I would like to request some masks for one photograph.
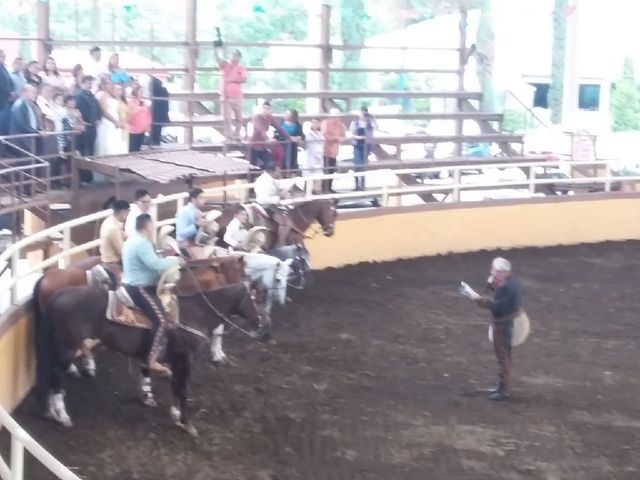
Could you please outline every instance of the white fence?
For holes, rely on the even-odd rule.
[[[385,172],[398,176],[410,174],[428,176],[437,174],[444,170],[450,172],[450,177],[440,180],[425,180],[425,184],[417,186],[406,186],[397,181],[395,186],[385,184],[372,190],[331,194],[314,194],[312,182],[325,179],[338,179],[377,175],[381,170],[302,177],[295,180],[304,184],[304,195],[298,198],[290,199],[289,203],[303,202],[313,199],[351,199],[381,197],[381,206],[388,206],[390,197],[426,193],[446,193],[455,202],[460,201],[460,192],[467,190],[473,190],[526,188],[533,195],[537,186],[561,183],[565,185],[601,184],[604,191],[610,191],[613,182],[624,182],[635,183],[640,181],[640,176],[615,176],[612,171],[613,162],[527,162],[508,164],[483,164],[391,170]],[[97,239],[72,247],[71,232],[73,228],[106,218],[111,212],[107,210],[66,222],[37,233],[10,245],[0,256],[0,268],[4,262],[10,262],[10,280],[8,284],[11,304],[16,305],[28,295],[19,296],[18,281],[56,264],[63,267],[68,265],[71,256],[97,247],[100,241]],[[5,480],[24,480],[24,449],[28,451],[60,479],[78,480],[80,479],[48,453],[23,430],[10,416],[7,412],[0,408],[0,425],[9,431],[12,438],[10,467],[0,457],[0,479]],[[463,172],[472,170],[506,169],[516,168],[528,170],[526,181],[503,181],[479,183],[463,182]],[[20,271],[19,266],[20,259],[32,244],[51,238],[61,237],[62,252]],[[569,168],[578,166],[593,167],[604,167],[605,176],[585,176],[578,178],[538,178],[539,171],[545,171],[551,168]],[[213,197],[228,195],[242,201],[246,200],[254,184],[239,183],[206,190],[205,195]],[[184,205],[188,193],[180,193],[167,196],[159,196],[153,200],[150,212],[158,227],[174,223],[173,219],[158,220],[158,205],[175,202],[177,208]]]

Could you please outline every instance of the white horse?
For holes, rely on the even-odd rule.
[[[266,290],[267,294],[265,301],[266,310],[269,314],[274,303],[281,305],[286,304],[287,294],[287,289],[291,266],[293,259],[282,261],[275,257],[259,253],[246,253],[240,252],[230,253],[219,247],[215,247],[215,252],[214,256],[222,256],[223,251],[231,255],[238,255],[244,257],[246,264],[245,271],[251,280],[257,283]],[[224,333],[224,323],[213,330],[213,338],[211,349],[212,361],[215,363],[222,363],[226,360],[226,356],[222,348],[222,336]]]

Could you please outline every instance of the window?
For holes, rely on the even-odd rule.
[[[530,83],[535,88],[534,101],[533,106],[537,108],[542,108],[546,109],[550,107],[548,107],[548,101],[549,83]]]
[[[579,87],[579,109],[584,110],[599,111],[600,103],[600,96],[601,86],[598,84],[581,84]]]

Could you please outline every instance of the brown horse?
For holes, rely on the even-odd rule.
[[[92,287],[82,286],[64,288],[56,293],[47,306],[47,319],[34,301],[35,342],[37,363],[37,387],[38,397],[47,416],[66,426],[71,426],[72,422],[67,413],[62,387],[64,371],[69,367],[77,350],[86,339],[98,339],[110,349],[142,361],[148,353],[148,330],[116,323],[107,319],[108,292]],[[267,315],[257,310],[248,287],[244,281],[212,291],[201,291],[194,295],[178,297],[180,324],[167,332],[166,360],[172,371],[172,388],[174,399],[171,414],[175,423],[191,434],[196,435],[196,430],[189,422],[187,410],[187,391],[193,356],[204,343],[210,342],[212,330],[222,323],[229,322],[228,315],[238,314],[250,323],[250,332],[244,332],[253,338],[269,339],[270,320]],[[34,290],[33,298],[39,298],[39,281]]]
[[[323,234],[330,238],[334,233],[337,214],[336,203],[332,200],[312,200],[296,205],[288,211],[287,216],[291,225],[286,237],[286,245],[303,245],[306,233],[310,226],[316,222],[321,226]],[[264,226],[268,228],[267,239],[263,250],[270,250],[274,248],[277,240],[278,225],[275,220],[264,218],[256,213],[255,217],[259,217],[260,222],[255,222],[257,226]],[[222,240],[227,226],[235,212],[236,205],[224,205],[223,214],[217,221],[220,227],[218,238]],[[247,209],[253,208],[248,204]]]
[[[206,291],[246,280],[245,265],[244,257],[230,256],[190,262],[182,269],[183,273],[176,287],[177,295],[192,295],[201,290]],[[37,299],[39,309],[43,311],[51,297],[59,290],[68,287],[89,285],[87,271],[72,267],[64,269],[50,269],[44,272],[40,282]],[[87,376],[95,377],[96,367],[95,362],[88,347],[82,349],[82,369]],[[115,288],[115,278],[110,277],[111,282],[95,280],[93,285],[107,290]],[[79,373],[75,365],[71,365],[70,373],[77,376]],[[222,363],[224,359],[224,353],[222,353],[215,361]],[[221,351],[221,345],[216,349]],[[85,266],[91,265],[90,261]],[[219,339],[214,344],[218,345]]]

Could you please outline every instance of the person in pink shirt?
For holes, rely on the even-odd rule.
[[[140,151],[141,147],[144,142],[145,134],[151,127],[151,113],[149,108],[142,97],[142,88],[140,84],[136,84],[132,87],[131,96],[128,102],[128,118],[129,140],[129,151],[132,152]]]
[[[243,96],[242,85],[246,82],[247,76],[247,70],[240,64],[241,54],[239,50],[235,50],[230,61],[221,58],[217,48],[214,48],[215,57],[222,74],[222,89],[221,96],[225,129],[225,136],[231,139],[231,124],[233,123],[235,127],[235,138],[239,140],[242,123],[242,112]]]

